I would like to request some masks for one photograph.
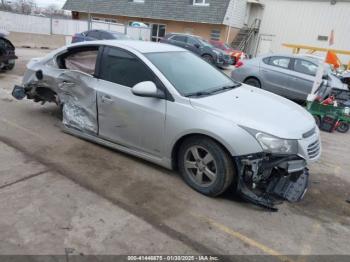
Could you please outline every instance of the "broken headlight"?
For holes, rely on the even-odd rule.
[[[278,138],[271,135],[260,132],[259,132],[255,134],[255,136],[257,140],[260,144],[264,151],[275,154],[297,154],[298,150],[298,144],[297,140],[291,140]]]

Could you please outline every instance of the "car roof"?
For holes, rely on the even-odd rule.
[[[191,34],[183,33],[178,33],[172,32],[174,33],[168,33],[167,36],[172,36],[177,35],[190,37],[203,38],[200,36]]]
[[[155,42],[144,41],[134,40],[99,40],[101,41],[96,41],[82,42],[77,44],[73,44],[70,46],[74,46],[95,45],[104,45],[124,48],[128,48],[132,49],[141,53],[147,53],[168,52],[173,52],[186,51],[186,50],[176,46],[172,45]]]
[[[321,62],[321,60],[315,57],[311,56],[308,54],[299,54],[281,53],[269,53],[264,55],[260,56],[260,58],[273,57],[275,56],[280,57],[297,58],[303,58],[301,59],[306,60],[314,63]]]

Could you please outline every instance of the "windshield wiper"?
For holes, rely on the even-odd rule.
[[[243,84],[240,83],[239,83],[232,85],[224,86],[216,90],[219,91],[230,90],[240,86]]]
[[[225,86],[209,91],[200,91],[192,93],[186,95],[186,97],[194,97],[207,96],[212,95],[216,93],[224,91],[233,89],[242,85],[239,83],[237,84]]]
[[[205,91],[201,91],[192,93],[186,95],[186,97],[194,97],[207,96],[212,94],[212,91],[209,92]]]

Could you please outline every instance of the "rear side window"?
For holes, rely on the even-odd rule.
[[[269,65],[278,67],[286,69],[290,68],[289,67],[289,66],[291,59],[287,57],[282,57],[276,56],[274,57],[269,57],[268,60],[267,60]],[[264,58],[266,59],[268,58]],[[264,61],[265,63],[265,60]]]
[[[94,47],[84,50],[75,51],[64,55],[64,59],[59,58],[58,61],[59,67],[63,69],[74,70],[80,71],[88,74],[93,75],[95,74],[96,63],[98,54],[98,47]]]
[[[151,81],[157,84],[157,80],[152,72],[140,59],[133,55],[127,52],[117,48],[108,48],[101,64],[100,72],[100,78],[104,80],[128,87],[132,87],[137,84],[144,81]]]
[[[318,68],[319,67],[315,64],[311,62],[305,60],[299,59],[295,59],[294,66],[294,71],[305,74],[313,76],[316,76]]]
[[[175,35],[173,36],[169,39],[176,41],[185,43],[186,41],[186,37],[184,36],[179,35]]]

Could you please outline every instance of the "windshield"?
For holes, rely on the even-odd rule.
[[[179,92],[182,96],[194,96],[209,95],[219,91],[239,86],[239,84],[199,57],[189,52],[184,52],[175,52],[153,53],[146,54],[146,57],[157,67]]]
[[[214,48],[214,46],[212,44],[205,40],[199,37],[196,38],[202,45]]]

